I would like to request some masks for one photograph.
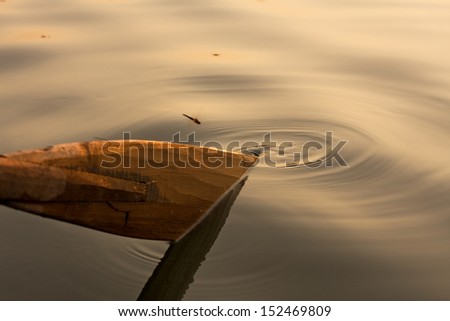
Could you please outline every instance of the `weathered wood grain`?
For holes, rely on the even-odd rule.
[[[131,141],[97,141],[57,145],[42,149],[12,153],[0,157],[0,200],[5,205],[40,215],[120,235],[147,239],[178,240],[202,220],[216,203],[244,177],[249,167],[253,166],[258,157],[194,146],[154,141],[133,140]]]

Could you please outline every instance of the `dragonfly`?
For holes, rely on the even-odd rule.
[[[197,119],[198,118],[192,117],[186,114],[181,114],[191,120],[195,123],[199,125],[202,123]]]

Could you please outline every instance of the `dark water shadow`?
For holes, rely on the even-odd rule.
[[[49,59],[49,55],[39,50],[31,48],[24,48],[18,47],[16,48],[0,49],[0,73],[5,72],[9,72],[27,68],[41,63]]]
[[[226,94],[246,94],[253,93],[264,94],[281,92],[285,91],[280,83],[286,81],[280,77],[274,77],[237,74],[207,74],[205,75],[200,75],[184,77],[179,77],[168,80],[168,85],[177,88],[177,91],[189,93],[203,93]]]
[[[207,217],[187,235],[179,241],[171,244],[161,261],[142,290],[137,300],[181,300],[192,282],[194,281],[194,275],[210,250],[214,243],[229,214],[229,212],[234,202],[245,183],[245,177],[233,190],[229,192]]]

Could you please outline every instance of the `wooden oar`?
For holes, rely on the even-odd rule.
[[[201,221],[221,199],[230,190],[244,178],[247,171],[258,160],[256,156],[239,154],[202,147],[164,142],[136,140],[128,141],[96,141],[81,143],[62,144],[42,149],[12,153],[0,157],[0,201],[5,205],[47,217],[80,225],[115,234],[139,238],[175,241],[181,238]]]

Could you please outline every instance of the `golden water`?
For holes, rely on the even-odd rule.
[[[348,140],[341,153],[349,166],[282,169],[261,165],[253,169],[223,229],[186,294],[184,299],[387,299],[450,299],[450,165],[450,54],[450,1],[433,0],[354,1],[234,0],[220,1],[126,0],[68,0],[58,1],[0,0],[0,153],[67,142],[91,140],[95,137],[121,138],[123,132],[131,132],[134,138],[168,140],[179,131],[184,135],[194,131],[201,142],[216,140],[225,145],[232,141],[261,141],[269,131],[276,140],[301,144],[308,140],[322,141],[326,131],[332,131],[334,141]],[[0,299],[135,299],[167,247],[165,243],[119,238],[0,207]],[[187,113],[203,121],[199,127],[180,114]]]

